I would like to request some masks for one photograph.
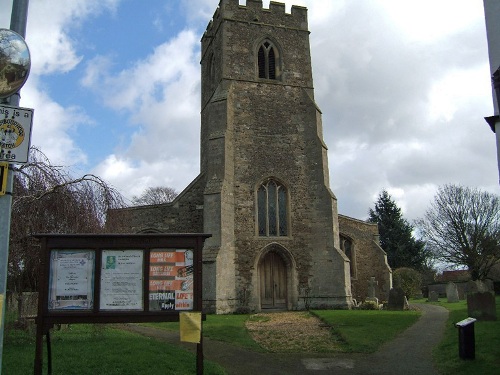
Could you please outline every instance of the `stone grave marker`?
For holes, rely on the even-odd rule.
[[[446,287],[446,291],[447,301],[448,303],[452,303],[459,302],[459,298],[457,286],[455,283],[451,282],[449,282]]]
[[[438,302],[438,299],[439,295],[437,291],[430,291],[429,293],[428,302]]]
[[[373,302],[377,304],[377,306],[379,302],[377,297],[375,295],[375,288],[377,284],[378,286],[378,281],[375,280],[375,277],[371,277],[369,281],[368,282],[368,296],[366,299],[367,302]]]
[[[486,292],[488,291],[488,287],[486,284],[479,280],[471,280],[467,282],[466,289],[466,293],[469,294],[480,292]]]
[[[402,288],[396,287],[397,288],[392,288],[389,293],[388,308],[388,310],[404,310],[406,297]]]
[[[479,291],[477,292],[468,294],[467,299],[468,315],[479,320],[497,320],[496,311],[496,305],[495,296],[493,292],[487,291],[483,292]]]

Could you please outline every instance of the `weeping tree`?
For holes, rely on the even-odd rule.
[[[23,165],[14,166],[14,186],[12,207],[8,268],[8,284],[9,290],[21,296],[23,291],[33,291],[37,289],[40,259],[39,242],[31,236],[37,233],[103,233],[107,209],[124,207],[121,195],[98,176],[87,174],[78,178],[71,176],[65,167],[52,165],[49,160],[39,149],[32,147],[29,154],[29,162]]]
[[[426,212],[424,218],[419,220],[417,224],[426,240],[427,246],[439,261],[459,267],[464,267],[468,269],[473,280],[482,280],[488,277],[489,272],[495,265],[500,263],[500,197],[496,195],[473,188],[454,185],[449,184],[439,188],[430,207]]]

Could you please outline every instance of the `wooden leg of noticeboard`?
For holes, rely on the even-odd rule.
[[[37,323],[36,346],[35,356],[34,367],[34,375],[42,375],[43,361],[43,330],[42,323],[38,321]]]
[[[200,343],[197,344],[197,348],[196,365],[197,370],[196,374],[199,375],[203,375],[204,370],[203,363],[203,338],[201,335],[200,339]]]
[[[51,349],[50,330],[48,330],[46,334],[47,351],[48,363],[48,375],[51,375],[52,373],[52,362]]]

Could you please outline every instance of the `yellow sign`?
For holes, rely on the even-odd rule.
[[[180,341],[187,342],[196,343],[200,343],[201,339],[201,327],[202,317],[201,312],[180,312]]]
[[[7,187],[8,168],[9,164],[10,163],[4,162],[0,162],[0,196],[5,195]]]

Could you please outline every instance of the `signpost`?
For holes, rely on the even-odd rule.
[[[24,108],[0,105],[0,162],[17,163],[27,163],[30,144],[33,115],[33,109]]]
[[[29,148],[29,140],[31,131],[27,132],[24,109],[18,109],[20,96],[19,91],[28,78],[31,64],[29,49],[24,40],[27,20],[28,0],[14,0],[12,9],[10,30],[0,28],[0,102],[3,113],[0,114],[0,162],[5,161],[9,163],[24,161],[16,161],[26,146]],[[6,290],[8,263],[9,243],[13,182],[13,172],[3,164],[1,168],[2,172],[0,202],[0,374],[2,370],[2,360],[4,331]],[[31,130],[32,110],[27,111],[31,111],[29,115],[29,128]]]

